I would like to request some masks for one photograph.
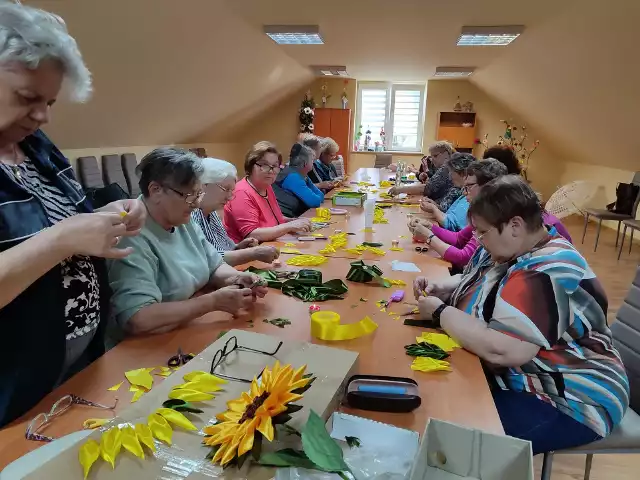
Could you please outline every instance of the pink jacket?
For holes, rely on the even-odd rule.
[[[267,198],[260,196],[256,190],[244,178],[235,185],[234,198],[224,206],[224,225],[230,238],[237,243],[241,241],[258,228],[273,227],[286,222],[271,186],[267,187]]]

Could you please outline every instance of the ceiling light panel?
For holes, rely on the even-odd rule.
[[[513,41],[523,32],[524,26],[491,26],[489,27],[463,27],[457,42],[457,46],[502,46],[510,44]]]
[[[471,75],[474,71],[476,67],[437,67],[434,76],[437,77],[448,77],[452,78],[459,77],[467,77]]]
[[[273,40],[278,44],[297,45],[315,45],[324,43],[319,31],[319,27],[316,25],[266,25],[264,28],[264,32]]]
[[[349,76],[347,72],[346,66],[317,65],[311,65],[310,67],[316,75],[331,76],[336,76],[347,77]]]

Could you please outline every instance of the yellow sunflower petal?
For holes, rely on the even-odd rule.
[[[251,399],[248,403],[243,397],[237,399],[233,400],[227,402],[227,405],[228,409],[234,412],[241,412],[243,413],[246,409],[246,407],[251,403]]]
[[[225,454],[222,458],[220,462],[223,466],[230,462],[236,456],[237,452],[237,444],[231,443],[233,444],[230,444]]]
[[[295,382],[302,379],[305,373],[307,366],[308,365],[303,365],[295,371],[293,377],[292,381]]]
[[[255,427],[257,423],[257,419],[254,418],[252,422],[249,424],[244,436],[239,444],[238,451],[239,456],[251,450],[253,446],[255,433]]]
[[[213,458],[212,457],[212,462],[219,462],[222,458],[226,452],[230,445],[222,445],[216,452]]]
[[[274,429],[271,417],[269,416],[262,417],[259,425],[257,429],[261,433],[262,433],[265,438],[271,442],[274,437]]]
[[[148,425],[144,424],[135,424],[135,430],[138,440],[144,445],[148,447],[151,451],[155,452],[156,450],[155,444],[154,442],[152,433]]]
[[[170,446],[171,446],[172,442],[172,435],[173,431],[171,427],[165,418],[160,415],[156,413],[152,413],[148,418],[148,425],[154,437]]]
[[[189,431],[197,430],[197,427],[184,415],[182,413],[172,409],[166,408],[158,408],[155,413],[162,416],[168,421],[186,430],[191,430]]]
[[[251,385],[251,389],[250,393],[251,397],[256,397],[260,395],[260,388],[256,377],[253,378]]]

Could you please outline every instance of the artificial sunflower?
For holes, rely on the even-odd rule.
[[[281,366],[277,360],[272,369],[265,368],[259,381],[254,377],[249,392],[244,392],[240,398],[227,402],[228,410],[216,416],[218,423],[203,430],[207,436],[203,443],[212,447],[212,462],[226,466],[235,460],[241,465],[245,455],[254,449],[254,456],[258,457],[263,437],[272,442],[275,435],[274,425],[286,423],[291,418],[290,414],[299,411],[302,407],[291,403],[303,398],[302,393],[308,389],[315,378],[310,375],[305,375],[306,365],[294,370],[291,365]]]

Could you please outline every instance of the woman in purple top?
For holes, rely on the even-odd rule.
[[[424,241],[445,260],[452,264],[455,269],[462,269],[469,261],[479,244],[473,234],[473,228],[470,224],[458,232],[449,231],[428,220],[417,218],[409,222],[409,228],[415,238]],[[494,159],[488,159],[472,163],[469,167],[463,189],[468,201],[471,202],[479,192],[481,186],[498,177],[508,173],[507,167],[499,161]],[[566,229],[559,219],[545,211],[543,215],[543,224],[555,227],[558,233],[571,242],[571,237]]]

